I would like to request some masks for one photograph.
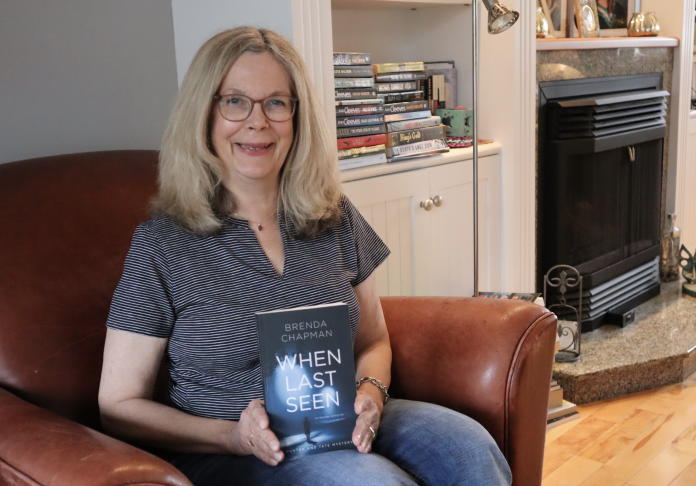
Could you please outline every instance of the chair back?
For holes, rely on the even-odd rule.
[[[120,278],[133,231],[139,223],[148,219],[149,202],[157,187],[157,151],[112,151],[65,155],[22,161],[0,165],[0,386],[30,402],[90,427],[100,428],[97,400],[108,311],[113,293]]]

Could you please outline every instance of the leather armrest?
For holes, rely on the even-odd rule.
[[[33,405],[0,388],[0,483],[16,485],[79,486],[153,485],[182,486],[192,486],[185,476],[168,463],[146,452]]]
[[[421,297],[381,297],[393,352],[391,394],[396,397],[435,403],[458,411],[478,421],[489,431],[505,455],[513,472],[515,486],[541,484],[544,443],[557,320],[555,315],[541,306],[526,302],[475,298]]]

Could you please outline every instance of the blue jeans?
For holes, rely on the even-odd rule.
[[[275,467],[269,466],[253,456],[240,457],[219,455],[179,454],[169,460],[197,486],[279,485],[325,486],[332,485],[378,486],[397,485],[445,486],[458,485],[484,486],[510,485],[512,481],[511,471],[501,452],[488,432],[477,422],[459,413],[433,404],[405,400],[391,399],[385,407],[378,433],[371,454],[361,454],[354,450],[333,451],[284,462]]]

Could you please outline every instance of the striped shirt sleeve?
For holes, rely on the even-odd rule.
[[[172,280],[165,253],[156,237],[146,224],[142,224],[135,231],[128,254],[125,261],[123,274],[113,297],[107,322],[107,328],[123,330],[155,337],[169,338],[175,319],[172,296],[171,284]]]
[[[352,235],[355,248],[357,263],[357,272],[355,278],[351,281],[351,285],[355,287],[368,278],[374,271],[390,255],[390,250],[360,213],[345,195],[343,196],[342,205],[344,216],[347,220],[352,230]]]

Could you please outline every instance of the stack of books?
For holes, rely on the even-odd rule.
[[[547,430],[562,424],[579,418],[579,414],[576,405],[563,399],[563,391],[556,381],[552,379],[549,400],[549,407],[547,417]]]
[[[333,55],[337,134],[338,162],[341,170],[368,166],[387,162],[385,142],[384,101],[378,97],[374,84],[374,76],[369,53],[335,52]]]
[[[386,145],[386,154],[389,162],[425,156],[450,151],[446,141],[445,127],[441,123],[440,117],[433,115],[424,93],[423,83],[427,78],[424,63],[419,62],[373,64],[377,94],[384,102],[384,116],[387,130]]]

